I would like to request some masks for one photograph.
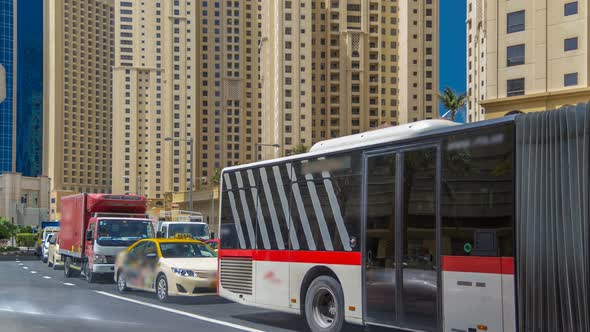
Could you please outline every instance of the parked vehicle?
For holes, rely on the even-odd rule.
[[[71,277],[81,272],[90,283],[94,282],[97,276],[114,273],[116,255],[138,240],[144,238],[150,238],[154,236],[151,220],[144,214],[147,208],[146,200],[143,196],[129,195],[95,194],[80,194],[62,198],[62,217],[61,224],[62,230],[59,240],[59,251],[64,261],[64,273],[66,277]]]
[[[201,221],[162,221],[158,222],[157,227],[157,238],[174,238],[178,234],[191,234],[194,239],[198,239],[202,241],[210,240],[210,234],[208,225],[200,219],[197,219]]]
[[[43,263],[47,263],[47,249],[49,244],[48,241],[51,236],[55,233],[60,231],[60,227],[56,226],[48,226],[50,227],[45,227],[40,234],[41,243],[40,246],[40,256],[43,262]]]
[[[205,293],[214,293],[217,286],[217,272],[218,268],[217,255],[211,248],[199,240],[189,239],[145,239],[135,243],[117,257],[114,279],[117,283],[117,290],[122,293],[130,288],[155,292],[159,301],[166,302],[172,296],[194,296]]]
[[[211,239],[204,242],[207,244],[213,249],[217,252],[219,248],[219,245],[220,241],[217,237],[216,239]]]
[[[49,243],[47,251],[47,255],[48,267],[53,267],[54,271],[58,267],[63,265],[63,262],[59,253],[59,245],[58,241],[59,237],[59,232],[58,232],[54,234],[54,236],[47,242]]]

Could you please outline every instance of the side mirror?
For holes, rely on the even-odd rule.
[[[86,235],[86,241],[93,241],[93,234],[92,232],[88,232]]]
[[[159,238],[163,238],[163,233],[161,231],[157,231],[156,233],[156,237]]]

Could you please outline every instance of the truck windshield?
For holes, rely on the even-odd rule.
[[[140,239],[145,238],[153,237],[153,233],[151,223],[149,220],[135,220],[113,219],[101,220],[98,222],[97,233],[97,244],[103,246],[128,246]]]
[[[193,238],[197,238],[203,240],[209,240],[209,230],[207,224],[185,223],[170,223],[169,226],[169,230],[168,237],[172,238],[177,234],[185,233],[186,234],[192,234]]]

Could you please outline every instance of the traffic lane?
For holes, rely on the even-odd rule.
[[[171,303],[160,303],[156,298],[154,293],[134,290],[127,292],[121,296],[130,299],[182,311],[252,328],[268,331],[308,331],[305,321],[298,315],[290,314],[247,306],[228,301],[215,295],[211,295],[196,297],[181,297],[173,299]],[[105,292],[116,295],[120,295],[113,280],[105,278],[96,283],[90,284],[81,278],[65,278],[63,270],[55,271],[38,261],[27,263],[49,271],[48,273],[61,282],[75,283],[79,287],[85,289]],[[346,324],[344,332],[356,332],[365,331],[362,327]],[[371,327],[371,332],[392,331],[391,329],[384,329]]]
[[[146,331],[150,332],[163,331],[206,330],[225,331],[239,331],[237,329],[160,310],[123,301],[96,293],[77,285],[85,285],[81,280],[68,280],[70,285],[66,285],[57,275],[59,271],[53,271],[40,262],[13,262],[0,262],[0,270],[2,274],[0,281],[0,330],[17,332],[34,331],[90,331],[113,332]]]

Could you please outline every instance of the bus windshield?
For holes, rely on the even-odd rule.
[[[103,246],[128,246],[140,239],[145,238],[153,237],[152,226],[150,220],[130,220],[110,219],[108,220],[101,220],[98,222],[97,233],[97,244]]]
[[[186,234],[191,234],[195,238],[203,240],[209,240],[209,230],[207,224],[193,223],[170,223],[168,230],[168,237],[172,238],[177,234],[185,233]]]

